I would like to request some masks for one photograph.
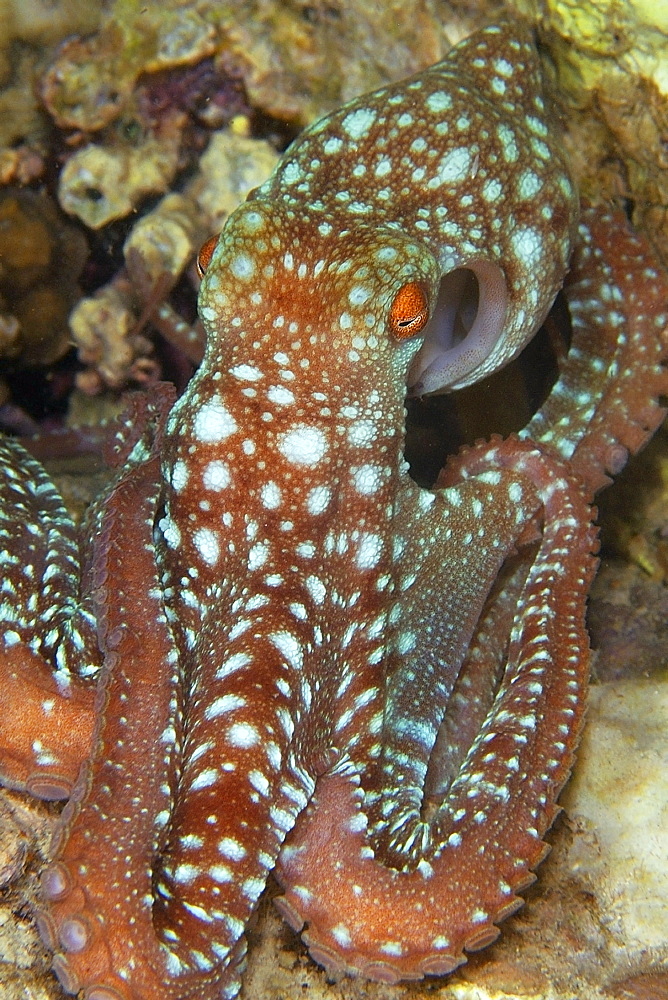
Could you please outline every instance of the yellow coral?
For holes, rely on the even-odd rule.
[[[65,211],[76,216],[93,229],[97,229],[116,219],[128,215],[142,197],[152,193],[161,193],[167,188],[176,171],[178,160],[178,145],[174,142],[150,138],[140,146],[100,146],[92,144],[73,155],[62,170],[59,185],[59,201]]]

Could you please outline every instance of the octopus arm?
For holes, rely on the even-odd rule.
[[[509,587],[520,588],[501,679],[480,731],[468,747],[454,779],[431,814],[429,845],[412,871],[401,871],[384,863],[369,834],[363,787],[354,773],[336,768],[317,783],[315,798],[301,818],[279,864],[279,878],[287,891],[278,906],[295,928],[308,922],[304,937],[314,958],[332,971],[346,969],[386,983],[448,972],[465,960],[464,951],[485,947],[499,934],[495,925],[521,905],[517,894],[533,880],[531,872],[546,853],[542,838],[555,815],[557,795],[569,773],[580,727],[588,675],[588,642],[584,621],[584,599],[595,568],[595,534],[580,483],[537,446],[510,441],[479,445],[451,466],[446,475],[478,476],[502,469],[533,481],[542,506],[542,536],[528,571],[519,573]],[[336,870],[339,876],[323,885],[321,870]],[[481,643],[479,656],[484,660],[486,642]]]
[[[2,690],[2,711],[0,715],[0,784],[6,787],[27,792],[39,798],[55,800],[69,797],[83,761],[90,751],[94,721],[94,689],[77,683],[71,684],[65,697],[49,664],[24,643],[0,650],[0,686]]]
[[[94,670],[100,660],[93,623],[79,595],[80,561],[75,527],[60,496],[43,467],[14,440],[0,441],[0,461],[5,471],[0,488],[0,532],[3,536],[2,627],[0,638],[0,687],[2,691],[2,714],[0,720],[0,781],[7,787],[24,790],[48,800],[68,797],[80,765],[89,747],[93,723],[93,690],[76,676],[86,669]]]
[[[623,469],[629,454],[637,452],[654,433],[667,412],[659,400],[668,393],[668,283],[663,268],[656,262],[646,238],[632,230],[622,209],[604,211],[588,206],[582,214],[576,251],[564,290],[569,302],[573,331],[571,348],[559,379],[545,404],[520,435],[552,446],[568,459],[590,489],[598,490]]]
[[[380,737],[371,719],[365,728],[356,716],[355,729],[369,732],[366,752],[357,741],[353,760],[361,771],[372,846],[378,858],[399,869],[416,865],[430,841],[430,827],[423,819],[425,783],[442,782],[433,747],[451,711],[454,687],[463,683],[462,667],[491,590],[508,556],[513,552],[519,536],[540,508],[540,500],[527,476],[517,475],[499,480],[483,471],[433,491],[408,489],[396,517],[400,526],[398,540],[411,539],[395,564],[397,600],[390,614],[384,667],[387,677]],[[378,755],[372,748],[379,738],[383,748]],[[453,545],[458,547],[458,558],[452,559]],[[477,693],[471,688],[469,700]]]
[[[73,993],[84,987],[91,1000],[170,994],[168,989],[170,953],[162,946],[153,924],[153,866],[168,833],[166,828],[176,780],[174,752],[179,743],[181,703],[177,695],[176,652],[162,602],[152,536],[159,496],[159,457],[155,455],[127,470],[106,500],[100,522],[93,577],[100,643],[104,656],[96,697],[97,716],[91,751],[53,836],[51,864],[43,874],[44,905],[38,921],[44,940],[55,953],[53,967],[66,990]],[[133,560],[127,559],[127,538],[133,538]],[[88,831],[95,825],[98,835],[92,839]],[[139,962],[141,974],[132,971]]]

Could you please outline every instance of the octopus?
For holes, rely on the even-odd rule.
[[[57,820],[36,921],[63,989],[91,1000],[232,1000],[240,991],[248,926],[271,871],[282,886],[278,907],[324,967],[387,983],[450,973],[472,952],[493,942],[546,854],[545,836],[572,765],[585,705],[590,655],[583,614],[598,547],[590,499],[646,440],[664,416],[667,284],[647,245],[615,207],[581,205],[546,102],[533,38],[521,25],[500,24],[472,35],[426,72],[353,101],[307,129],[288,149],[273,176],[252,194],[202,252],[199,310],[208,335],[203,363],[178,401],[166,385],[133,400],[109,447],[115,477],[78,530],[43,467],[12,439],[2,443],[2,581],[0,773],[4,786],[66,804]],[[548,399],[519,434],[478,443],[452,456],[430,489],[412,481],[404,456],[405,395],[454,390],[478,381],[516,357],[544,320],[562,285],[571,309],[572,344]]]

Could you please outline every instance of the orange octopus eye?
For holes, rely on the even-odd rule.
[[[218,241],[218,233],[207,240],[200,249],[197,259],[197,268],[200,279],[203,277],[207,269]]]
[[[423,329],[429,317],[427,294],[422,286],[414,281],[410,281],[401,287],[395,296],[390,311],[389,319],[390,329],[396,338],[403,340],[412,336]]]

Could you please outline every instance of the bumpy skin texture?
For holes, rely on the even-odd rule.
[[[211,1000],[238,994],[248,922],[272,868],[286,889],[279,906],[322,964],[386,981],[447,973],[498,935],[496,924],[515,910],[545,849],[542,840],[570,769],[583,711],[588,669],[584,606],[594,566],[590,495],[646,439],[663,415],[666,283],[620,213],[584,212],[567,289],[574,315],[574,343],[554,393],[520,438],[484,442],[452,459],[431,491],[413,484],[402,456],[406,380],[419,391],[468,384],[514,357],[539,325],[564,277],[577,225],[577,198],[544,113],[536,55],[530,40],[503,26],[474,35],[424,74],[356,101],[309,129],[287,152],[274,177],[231,217],[206,265],[199,308],[208,333],[205,361],[177,404],[164,386],[136,406],[116,444],[117,477],[78,536],[45,472],[13,442],[3,444],[5,477],[0,490],[5,575],[1,660],[0,774],[5,784],[49,798],[69,797],[56,833],[38,921],[63,987],[93,1000]]]

